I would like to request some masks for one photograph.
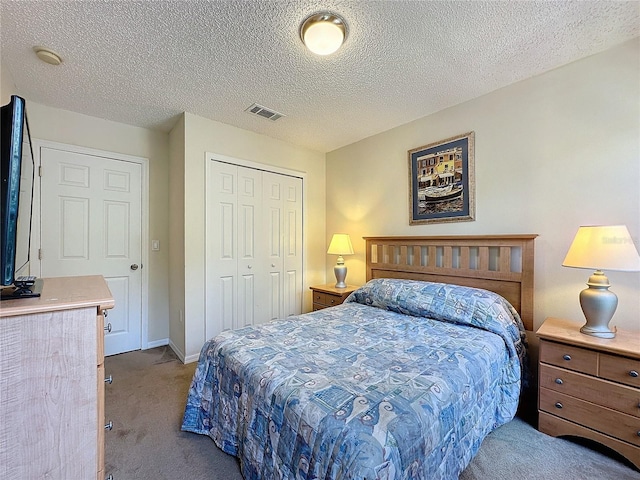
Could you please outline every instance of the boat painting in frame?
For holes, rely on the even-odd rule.
[[[408,151],[409,171],[409,183],[410,225],[450,222],[473,221],[475,217],[474,141],[474,131],[453,137],[413,149]]]

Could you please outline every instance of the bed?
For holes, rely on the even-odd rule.
[[[351,294],[342,305],[239,330],[223,332],[203,346],[189,392],[182,425],[182,430],[210,436],[221,450],[238,457],[244,479],[456,479],[472,459],[486,435],[515,416],[526,371],[526,331],[532,329],[534,235],[501,236],[413,237],[366,237],[366,284]]]

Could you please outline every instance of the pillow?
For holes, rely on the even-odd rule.
[[[500,295],[487,290],[450,284],[398,279],[381,279],[372,280],[352,293],[344,303],[354,302],[417,317],[422,317],[480,328],[494,333],[503,337],[511,355],[523,359],[526,351],[526,333],[519,315],[513,306]]]

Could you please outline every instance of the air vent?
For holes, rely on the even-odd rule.
[[[267,108],[261,105],[255,103],[248,108],[244,111],[246,112],[257,115],[270,120],[274,121],[286,115]]]

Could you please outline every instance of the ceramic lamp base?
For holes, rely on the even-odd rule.
[[[335,266],[334,267],[334,272],[336,279],[337,283],[335,285],[336,288],[344,288],[347,286],[345,282],[346,277],[347,273],[347,269],[345,265],[344,264],[340,265],[339,264]]]
[[[596,271],[589,279],[587,284],[588,288],[580,292],[580,304],[587,321],[580,331],[585,334],[601,338],[614,338],[616,333],[615,330],[611,330],[608,325],[617,307],[618,301],[616,294],[608,290],[610,286],[608,279],[602,271]]]

